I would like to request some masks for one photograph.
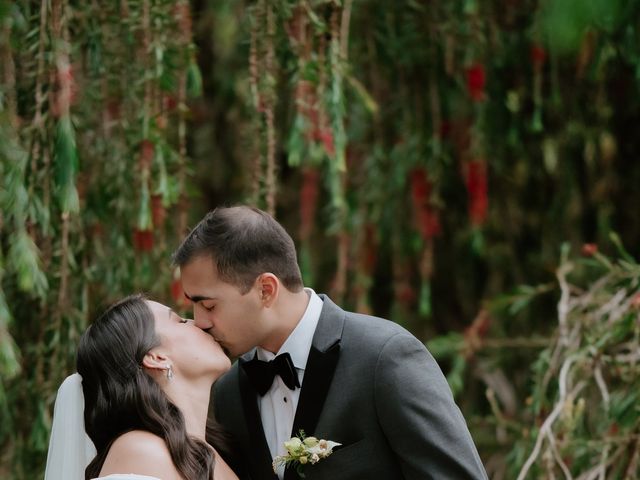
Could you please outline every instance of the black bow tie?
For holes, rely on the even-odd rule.
[[[291,357],[289,353],[284,353],[277,356],[272,360],[267,362],[257,359],[257,355],[253,359],[242,364],[243,368],[255,390],[262,396],[269,390],[273,382],[275,375],[279,375],[287,387],[292,390],[300,386],[297,373]]]

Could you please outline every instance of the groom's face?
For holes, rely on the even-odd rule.
[[[261,292],[257,286],[252,287],[246,294],[241,293],[240,288],[219,279],[216,265],[212,258],[207,256],[201,256],[192,260],[181,268],[181,277],[185,296],[193,302],[193,314],[196,325],[210,334],[217,340],[229,356],[235,357],[248,351],[257,345],[261,344],[266,334],[264,324],[261,320],[262,311]]]

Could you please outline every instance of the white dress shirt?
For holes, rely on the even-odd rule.
[[[270,388],[264,396],[258,398],[258,405],[265,435],[272,458],[285,453],[283,443],[291,438],[292,432],[293,423],[300,393],[300,388],[291,390],[285,385],[280,376],[276,375]],[[300,385],[302,385],[308,357],[323,304],[319,296],[311,289],[305,287],[305,291],[309,296],[309,302],[305,311],[299,322],[276,354],[257,347],[257,358],[264,361],[270,361],[278,355],[285,352],[289,353],[297,372]],[[278,477],[282,480],[284,473],[284,467],[279,467],[277,471]]]

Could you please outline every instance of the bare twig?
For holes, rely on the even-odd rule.
[[[619,308],[625,298],[627,294],[626,289],[622,288],[616,292],[610,300],[602,305],[599,309],[595,311],[594,316],[597,318],[603,318],[608,317],[608,324],[614,323],[617,318],[621,315],[620,309]],[[612,315],[612,312],[618,310],[618,315]]]
[[[558,318],[560,333],[559,343],[562,345],[568,345],[568,319],[570,295],[570,289],[566,277],[573,267],[573,266],[570,262],[566,262],[559,267],[557,273],[557,277],[561,291],[561,296],[558,305]]]
[[[598,362],[594,368],[594,376],[602,397],[605,411],[608,411],[609,408],[610,398],[608,390],[602,374],[601,366]]]
[[[514,348],[518,349],[523,348],[542,348],[547,347],[551,344],[552,339],[544,337],[515,337],[513,338],[484,338],[481,345],[479,346],[478,350],[489,349],[495,349]]]
[[[557,402],[553,410],[545,420],[540,428],[538,436],[533,450],[521,470],[516,480],[523,480],[527,477],[528,472],[533,465],[540,454],[543,442],[547,435],[547,432],[551,430],[553,424],[560,414],[564,406],[565,397],[561,397]],[[570,394],[573,397],[579,393],[587,383],[581,380],[573,389]]]
[[[548,429],[546,433],[547,438],[555,461],[560,467],[567,480],[574,480],[568,468],[562,459],[559,453],[556,445],[555,438],[552,433],[551,429]]]
[[[638,465],[640,457],[640,438],[635,442],[633,454],[625,471],[625,479],[632,479],[637,478]]]
[[[340,36],[341,42],[341,60],[345,63],[348,59],[348,45],[350,22],[352,7],[353,0],[346,0],[342,11],[341,26]]]

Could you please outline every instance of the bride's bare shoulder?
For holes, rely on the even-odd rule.
[[[100,477],[112,474],[135,474],[161,478],[165,480],[183,480],[176,468],[171,458],[170,453],[163,439],[149,432],[136,430],[123,434],[114,441],[108,453],[100,473]]]

